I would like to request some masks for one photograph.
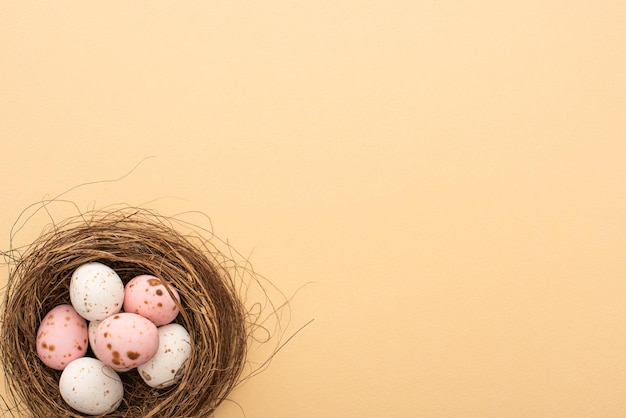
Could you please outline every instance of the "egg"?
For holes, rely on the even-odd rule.
[[[148,275],[140,275],[130,280],[125,287],[123,308],[125,312],[134,312],[149,319],[157,326],[168,324],[174,320],[178,314],[179,310],[176,301],[180,302],[179,292],[170,285],[166,287],[160,279],[154,276]],[[176,300],[171,297],[168,288]]]
[[[142,365],[138,366],[137,370],[145,383],[154,388],[163,388],[171,386],[179,381],[182,377],[183,366],[185,362],[189,357],[191,352],[191,343],[190,336],[186,329],[181,325],[177,324],[170,324],[158,328],[159,338],[159,344],[158,351],[152,359]]]
[[[124,391],[122,381],[115,371],[98,360],[90,357],[83,357],[73,361],[63,370],[59,382],[60,395],[69,406],[82,413],[92,415],[101,415],[110,413],[116,410],[122,402]]]
[[[109,317],[100,322],[96,329],[94,336],[94,344],[92,348],[97,358],[110,367],[121,370],[134,368],[150,360],[157,352],[159,345],[159,336],[157,328],[151,321],[135,313],[122,312]]]
[[[36,343],[37,353],[39,357],[45,365],[57,370],[62,370],[72,361],[85,355],[88,347],[88,334],[86,320],[80,316],[71,305],[64,304],[55,307],[46,314],[40,324],[37,332]]]
[[[93,351],[93,347],[95,347],[95,337],[97,326],[103,321],[91,321],[89,324],[88,328],[89,338],[89,343]],[[131,368],[123,368],[119,367],[115,366],[117,367],[112,367],[117,373],[124,372],[131,370]]]
[[[79,314],[84,318],[90,321],[101,320],[120,311],[122,307],[124,298],[124,284],[116,272],[106,265],[96,262],[92,262],[81,265],[73,272],[70,283],[70,295],[71,303]]]

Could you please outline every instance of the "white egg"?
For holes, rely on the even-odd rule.
[[[90,357],[83,357],[70,362],[62,372],[59,383],[60,394],[67,404],[81,413],[92,415],[108,414],[116,410],[122,402],[124,392],[123,385],[120,378],[115,371],[98,360]]]
[[[90,321],[95,321],[102,320],[109,316],[119,312],[123,306],[124,294],[124,284],[116,272],[106,265],[96,262],[92,262],[81,265],[73,272],[70,283],[70,296],[71,302],[75,310],[84,318]]]
[[[155,356],[147,362],[137,367],[138,372],[146,384],[152,387],[158,388],[162,388],[170,386],[178,382],[182,377],[183,365],[188,358],[191,352],[191,343],[190,336],[186,329],[181,325],[177,324],[168,324],[158,328],[159,338],[159,347]]]

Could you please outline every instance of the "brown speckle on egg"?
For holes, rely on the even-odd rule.
[[[157,286],[161,284],[161,281],[159,279],[155,278],[152,278],[148,280],[148,284],[151,286]]]
[[[112,354],[113,355],[112,362],[115,365],[120,365],[121,363],[120,359],[120,355],[118,351],[113,351]]]
[[[158,296],[162,296],[163,295],[163,291],[161,289],[157,289],[156,292],[156,293]]]
[[[140,357],[140,353],[131,351],[128,351],[127,353],[127,357],[132,360],[135,360]]]

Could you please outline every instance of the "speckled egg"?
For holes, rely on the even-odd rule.
[[[122,402],[124,392],[123,385],[120,378],[115,371],[98,360],[90,357],[84,357],[72,361],[62,372],[59,382],[60,394],[66,403],[79,412],[90,415],[101,415],[110,413],[116,410]]]
[[[96,330],[101,321],[91,321],[89,324],[88,328],[89,336],[89,343],[91,348],[92,346],[92,350],[93,352],[93,347],[95,347],[95,338]],[[131,368],[118,367],[116,366],[117,367],[112,367],[115,371],[119,373],[124,372],[131,370]],[[96,353],[93,354],[97,357]]]
[[[176,383],[182,378],[183,366],[191,353],[191,343],[190,336],[186,329],[181,325],[177,324],[169,324],[158,328],[160,342],[158,350],[155,356],[150,360],[142,365],[138,366],[137,370],[145,383],[152,387],[159,388],[168,387]]]
[[[123,307],[125,312],[134,312],[149,319],[157,326],[168,324],[174,320],[179,312],[178,306],[168,291],[168,287],[176,300],[180,302],[178,291],[168,284],[167,288],[159,278],[149,275],[140,275],[129,281],[125,286],[124,303]]]
[[[70,295],[71,303],[79,314],[84,318],[90,321],[101,320],[120,311],[122,307],[124,298],[124,286],[122,281],[115,271],[103,264],[96,262],[92,262],[81,265],[73,272],[70,283]]]
[[[57,370],[63,370],[71,361],[84,356],[86,353],[88,345],[88,334],[86,320],[80,316],[71,305],[64,304],[55,307],[46,314],[41,322],[37,332],[36,343],[37,352],[39,357],[45,365]]]
[[[95,345],[95,338],[96,330],[101,321],[91,321],[88,326],[89,340],[90,347],[92,347],[92,352]],[[117,367],[112,367],[117,373],[124,372],[131,370],[131,368],[127,368],[119,367],[115,366]],[[97,355],[94,351],[94,356],[95,354],[97,358]]]
[[[124,312],[116,314],[105,319],[97,326],[94,336],[94,344],[92,348],[96,356],[105,364],[115,369],[126,370],[136,367],[148,361],[156,354],[159,344],[159,336],[157,328],[151,321],[135,313]]]

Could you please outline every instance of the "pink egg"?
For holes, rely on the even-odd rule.
[[[150,320],[134,313],[125,312],[116,314],[105,319],[97,326],[94,336],[94,344],[92,348],[97,358],[105,364],[119,371],[131,369],[147,362],[156,354],[159,344],[159,336],[157,328]]]
[[[168,288],[180,304],[180,298],[178,292],[169,284],[167,288],[159,278],[148,275],[142,275],[134,278],[126,284],[124,294],[124,302],[123,307],[125,312],[133,312],[151,320],[155,325],[159,326],[168,324],[174,320],[179,312],[178,306],[168,292]]]
[[[63,370],[71,361],[84,356],[88,347],[88,335],[87,324],[84,318],[81,317],[71,305],[63,304],[56,307],[49,311],[43,319],[38,329],[36,340],[37,353],[39,357],[45,365],[57,370]]]

